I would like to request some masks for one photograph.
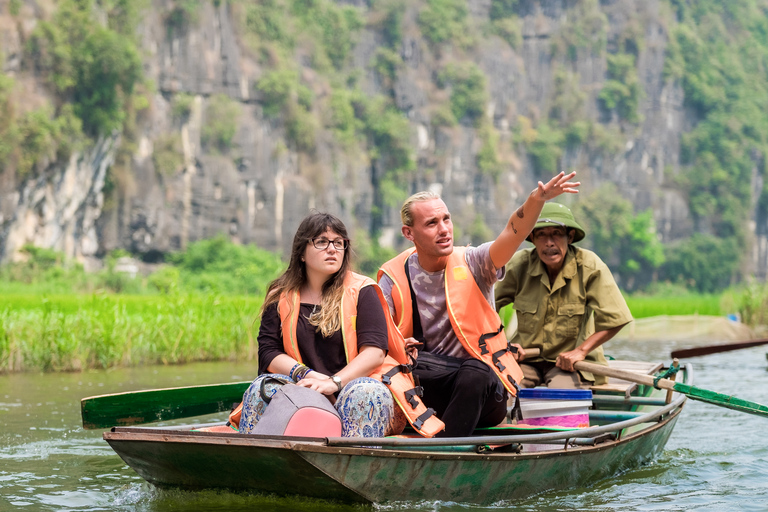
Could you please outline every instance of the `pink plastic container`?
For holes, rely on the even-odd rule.
[[[516,422],[523,425],[568,428],[582,428],[589,427],[589,409],[592,404],[592,390],[551,389],[547,388],[532,388],[530,389],[521,389],[519,393],[521,411],[523,419]]]

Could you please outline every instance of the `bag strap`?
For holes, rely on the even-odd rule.
[[[267,395],[266,387],[267,381],[274,381],[280,384],[281,386],[287,384],[287,382],[284,382],[283,379],[279,379],[274,377],[268,376],[263,379],[260,385],[260,395],[262,399],[266,404],[270,403],[272,398],[277,391],[277,388],[271,395]]]
[[[413,330],[412,337],[420,342],[425,343],[425,340],[418,310],[415,293],[411,281],[409,266],[409,261],[410,257],[405,259],[404,268],[408,283],[412,306],[412,316]]]

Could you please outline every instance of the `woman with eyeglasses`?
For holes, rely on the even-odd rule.
[[[405,425],[405,416],[395,404],[390,391],[380,382],[368,376],[383,363],[388,349],[387,320],[375,284],[360,287],[360,283],[367,279],[352,272],[350,266],[350,243],[346,228],[337,217],[325,213],[312,213],[302,221],[294,237],[289,265],[285,272],[269,285],[261,313],[261,322],[258,338],[259,376],[244,395],[239,432],[251,433],[267,406],[261,395],[261,381],[270,376],[263,390],[270,397],[281,383],[291,382],[320,392],[333,402],[341,417],[344,436],[382,436],[401,433]],[[356,355],[348,360],[343,331],[356,333]],[[350,319],[342,298],[356,297],[356,316]],[[350,293],[353,281],[358,287]]]

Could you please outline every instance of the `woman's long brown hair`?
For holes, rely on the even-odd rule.
[[[304,218],[299,226],[293,239],[290,262],[284,273],[269,285],[264,303],[260,314],[263,314],[267,307],[278,301],[283,292],[299,292],[301,288],[307,281],[306,264],[302,261],[308,242],[329,230],[333,231],[345,240],[349,240],[346,228],[342,221],[333,215],[326,213],[315,212]],[[350,266],[350,259],[351,247],[349,241],[342,257],[342,263],[340,269],[327,280],[323,286],[320,310],[312,314],[309,319],[311,324],[317,327],[324,337],[328,337],[341,328],[340,312],[341,302],[344,291],[343,281]]]

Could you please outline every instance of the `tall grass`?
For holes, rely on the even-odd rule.
[[[105,268],[95,273],[86,272],[81,265],[54,251],[28,246],[23,249],[25,261],[0,265],[0,373],[32,370],[65,371],[149,364],[172,364],[196,361],[255,359],[257,354],[258,315],[268,283],[277,277],[285,266],[278,255],[252,246],[236,245],[220,236],[190,244],[184,252],[167,255],[165,264],[151,274],[134,278],[117,270],[120,258],[130,256],[121,250],[105,258]],[[364,263],[378,255],[379,249],[371,243],[360,245]]]
[[[123,296],[63,296],[48,298],[37,296],[7,296],[0,297],[0,372],[12,372],[29,370],[66,371],[146,364],[174,364],[194,361],[252,359],[256,358],[256,337],[261,299],[238,297],[179,295],[147,297]]]
[[[640,295],[624,296],[634,319],[638,319],[664,315],[674,316],[679,315],[712,315],[717,316],[737,312],[738,308],[724,312],[721,304],[729,302],[723,300],[723,295],[717,294],[697,294],[688,292],[682,293],[678,292],[674,293],[657,293],[650,295]],[[510,325],[514,312],[513,305],[508,305],[499,312],[504,325]]]
[[[627,303],[634,318],[638,319],[663,315],[711,315],[718,316],[724,314],[721,307],[722,296],[718,294],[687,294],[678,296],[632,296],[626,297]]]
[[[191,244],[187,251],[171,256],[168,264],[153,274],[134,279],[114,270],[118,254],[108,258],[106,269],[93,275],[51,251],[29,248],[27,262],[0,267],[0,373],[34,370],[66,371],[150,364],[176,364],[195,361],[256,359],[259,313],[267,283],[278,275],[284,266],[276,255],[253,247],[236,246],[221,238]],[[651,294],[626,296],[627,302],[635,319],[663,315],[721,315],[740,312],[743,321],[753,327],[768,323],[768,285],[751,284],[719,294],[695,294],[673,286],[660,286]],[[500,312],[505,325],[510,325],[515,310],[510,305]]]

